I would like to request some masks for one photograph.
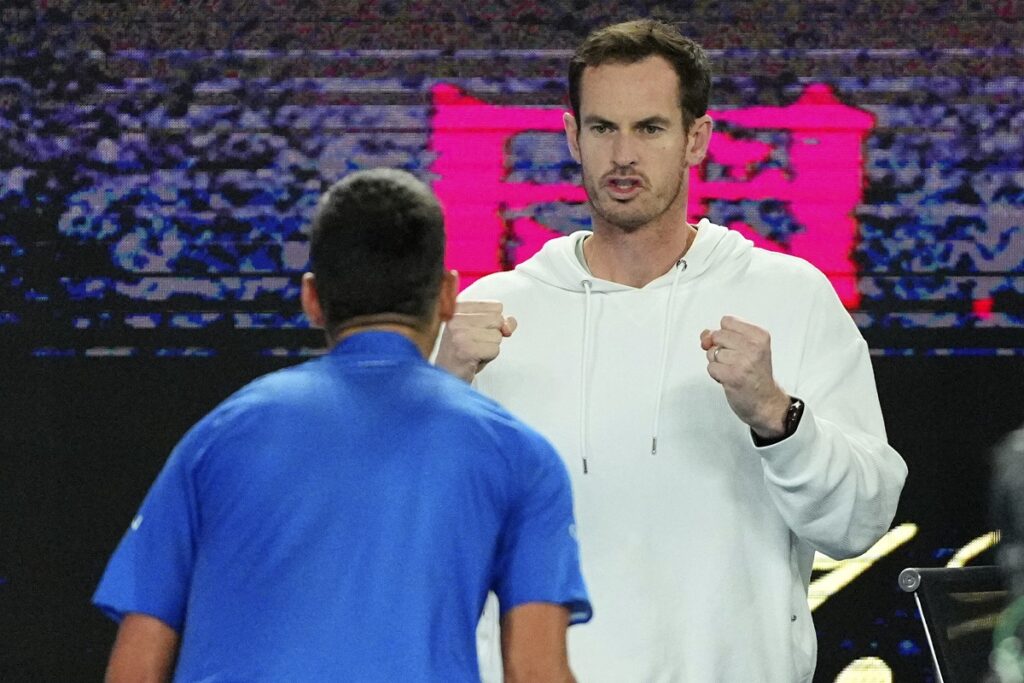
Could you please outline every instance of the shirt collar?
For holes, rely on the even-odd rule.
[[[422,355],[414,342],[399,333],[387,331],[370,330],[356,333],[342,340],[329,352],[332,357],[368,356],[394,358],[404,358],[423,359]]]

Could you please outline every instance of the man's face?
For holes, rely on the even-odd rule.
[[[584,69],[580,85],[580,122],[567,113],[565,117],[566,132],[573,157],[582,165],[583,177],[596,228],[605,223],[630,233],[655,222],[679,222],[685,220],[689,167],[703,159],[710,133],[710,118],[702,117],[685,133],[678,77],[669,62],[660,56],[652,56],[631,64],[610,63]]]

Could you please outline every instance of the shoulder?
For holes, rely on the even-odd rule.
[[[691,251],[698,274],[708,270],[711,280],[718,286],[725,283],[744,291],[761,291],[764,287],[775,293],[781,288],[811,290],[830,287],[828,279],[816,266],[801,257],[756,246],[754,242],[739,231],[716,224],[704,219],[699,224],[698,236]]]
[[[797,300],[815,301],[824,304],[835,304],[842,307],[834,288],[828,278],[817,266],[800,257],[755,247],[750,250],[750,257],[743,280],[751,287],[771,292],[783,292],[789,298]]]
[[[462,433],[461,437],[475,441],[482,440],[513,467],[533,467],[561,461],[551,444],[538,432],[492,399],[482,394],[470,385],[440,369],[436,369],[436,374],[444,376],[438,380],[441,384],[436,393],[437,401],[435,408],[442,411],[469,433]]]
[[[436,409],[462,416],[467,421],[491,429],[504,435],[518,432],[521,429],[526,429],[526,425],[508,411],[499,403],[478,391],[471,385],[440,368],[431,366],[428,370],[423,370],[429,374],[426,380],[435,384],[434,395],[437,400]]]
[[[459,300],[505,299],[518,293],[531,290],[538,284],[536,280],[528,277],[516,270],[491,273],[484,276],[467,286],[459,295]]]
[[[263,375],[254,379],[231,395],[223,404],[225,411],[232,412],[277,409],[288,405],[301,404],[309,401],[316,387],[328,381],[329,375],[320,370],[326,359],[319,358]]]
[[[804,259],[794,255],[772,251],[754,246],[751,250],[750,267],[751,271],[756,274],[763,273],[785,278],[789,278],[794,281],[809,284],[828,283],[827,277],[815,265]]]
[[[295,418],[310,404],[315,401],[316,385],[323,381],[322,374],[315,370],[321,359],[317,359],[279,370],[257,377],[232,393],[196,423],[183,439],[183,443],[190,440],[195,443],[211,441],[225,434],[252,433]]]

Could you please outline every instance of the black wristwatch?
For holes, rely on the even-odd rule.
[[[751,429],[751,433],[755,445],[759,447],[768,446],[780,442],[795,433],[798,427],[804,411],[804,403],[801,399],[790,396],[790,404],[784,419],[784,432],[779,436],[772,438],[763,438],[759,436]]]

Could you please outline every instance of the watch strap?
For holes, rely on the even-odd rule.
[[[781,435],[771,438],[763,438],[759,436],[751,429],[751,433],[755,446],[760,447],[768,446],[782,441],[795,433],[801,420],[804,410],[804,402],[799,398],[790,396],[790,403],[784,418],[784,431]]]

